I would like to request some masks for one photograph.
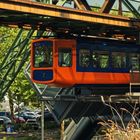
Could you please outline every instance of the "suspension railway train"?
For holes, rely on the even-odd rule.
[[[41,38],[32,41],[31,52],[31,78],[33,82],[43,84],[60,87],[89,87],[98,92],[99,90],[108,91],[113,91],[111,92],[118,91],[123,93],[129,91],[129,87],[130,83],[135,83],[131,91],[140,91],[140,45],[133,42],[127,42],[123,41],[102,39],[94,38],[81,38],[71,39]]]

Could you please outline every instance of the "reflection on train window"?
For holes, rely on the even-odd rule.
[[[109,56],[108,52],[99,52],[99,67],[102,68],[108,68],[109,66]]]
[[[34,59],[34,67],[52,67],[53,63],[52,65],[53,60],[52,53],[52,45],[49,43],[45,42],[41,42],[41,43],[39,42],[35,44],[34,45],[34,52],[35,50]]]
[[[107,52],[105,52],[93,51],[92,56],[93,67],[96,68],[108,68],[109,66],[109,53]]]
[[[64,67],[68,67],[72,66],[72,50],[69,48],[59,48],[58,50],[59,58],[58,59],[59,63],[58,61],[59,66]]]
[[[88,67],[90,63],[90,50],[86,49],[80,49],[79,52],[79,65],[82,67]]]
[[[138,54],[130,54],[130,61],[132,68],[132,70],[139,71],[140,69],[140,55]]]
[[[99,66],[98,53],[94,51],[92,54],[92,64],[94,68],[98,68]]]
[[[117,52],[112,52],[112,68],[126,68],[126,54],[125,53]]]

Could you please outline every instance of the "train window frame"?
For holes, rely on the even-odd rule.
[[[88,68],[89,67],[91,62],[90,63],[91,59],[91,50],[86,48],[82,48],[80,49],[79,50],[79,66],[83,68]],[[85,51],[87,51],[89,56],[87,57],[89,57],[86,61],[86,57],[84,61],[83,57],[84,58]],[[83,54],[82,55],[82,53],[83,53]],[[82,61],[83,61],[83,62],[82,63]]]
[[[59,67],[72,67],[72,48],[63,48],[63,47],[58,47],[58,65]],[[65,62],[65,60],[66,58],[64,58],[64,57],[68,57],[68,56],[64,56],[64,54],[62,55],[62,53],[69,53],[69,58],[70,58],[69,63]],[[68,55],[68,54],[65,54]],[[63,57],[63,58],[62,58]]]
[[[92,64],[93,68],[98,68],[105,69],[109,68],[110,57],[109,52],[110,51],[105,51],[93,50],[92,53]],[[103,65],[103,63],[101,61],[104,59],[104,60],[107,59],[102,57],[104,56],[107,56],[108,57],[106,62],[107,63]],[[97,56],[98,57],[93,57],[93,55]]]
[[[127,68],[127,53],[124,52],[111,52],[111,66],[113,69],[124,69]],[[113,54],[115,57],[118,57],[118,58],[116,58],[116,60],[113,61]],[[125,61],[123,60],[125,58]],[[120,64],[118,62],[120,61]],[[119,58],[119,57],[121,57]],[[117,63],[118,63],[118,64]],[[116,64],[116,65],[115,64]]]
[[[131,53],[133,54],[129,54],[129,61],[131,66],[131,70],[134,71],[140,71],[140,54],[138,53]],[[134,68],[133,69],[134,63],[132,65],[132,56],[134,58],[135,57],[135,59],[137,54],[137,66],[138,64],[137,69],[136,67]],[[135,55],[136,56],[134,56],[134,55]]]
[[[53,43],[50,41],[42,41],[42,42],[40,41],[38,42],[34,42],[33,45],[34,54],[33,59],[33,66],[36,68],[46,68],[53,67]],[[43,49],[39,52],[40,54],[40,58],[37,59],[41,59],[39,60],[41,61],[37,60],[36,52],[35,52],[37,47],[37,49]],[[35,43],[43,43],[39,46],[34,46]],[[43,44],[45,46],[40,46]],[[46,52],[43,51],[45,50]]]

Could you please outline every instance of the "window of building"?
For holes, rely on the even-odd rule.
[[[88,67],[90,64],[90,50],[86,49],[80,49],[79,54],[79,65],[82,67]]]
[[[126,54],[125,53],[117,52],[112,52],[112,68],[126,68]]]
[[[139,71],[140,69],[140,54],[130,54],[130,62],[132,70],[137,71]]]
[[[59,66],[64,67],[68,67],[72,66],[72,50],[69,48],[59,48],[58,51],[58,56],[59,56],[58,60],[59,62],[58,61]]]

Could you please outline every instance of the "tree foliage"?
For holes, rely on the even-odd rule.
[[[36,102],[37,100],[36,95],[30,84],[24,75],[23,71],[25,67],[24,65],[22,69],[20,72],[17,76],[15,80],[11,86],[8,92],[10,99],[10,104],[12,104],[12,102],[16,103],[20,102],[24,102],[25,105],[31,104],[32,102]],[[14,28],[0,27],[0,65],[3,60],[7,52],[10,48],[16,37],[19,30],[20,29]],[[27,33],[26,30],[22,35],[24,39],[25,38]],[[19,57],[19,61],[21,60]],[[34,98],[34,100],[31,99]]]
[[[0,63],[1,63],[6,54],[6,52],[11,45],[14,40],[16,35],[18,31],[18,29],[16,28],[0,27]]]

